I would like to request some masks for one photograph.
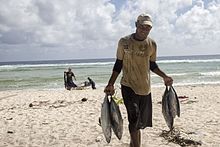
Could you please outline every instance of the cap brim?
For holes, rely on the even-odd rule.
[[[143,21],[139,23],[143,25],[148,25],[152,26],[153,25],[151,21]]]

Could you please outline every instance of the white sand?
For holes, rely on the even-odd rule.
[[[101,104],[104,97],[103,88],[100,88],[96,90],[89,89],[87,90],[75,90],[71,91],[63,90],[26,90],[4,91],[0,91],[0,147],[4,147],[8,146],[13,147],[93,147],[128,147],[129,139],[127,116],[124,105],[119,105],[124,119],[124,133],[121,141],[119,141],[113,133],[112,137],[111,144],[107,144],[104,138],[101,127],[98,124],[98,119],[100,115]],[[174,126],[189,138],[201,142],[204,147],[220,147],[220,85],[202,86],[173,87],[176,89],[178,96],[186,96],[190,98],[181,101],[181,117],[175,119]],[[156,147],[160,146],[165,147],[174,147],[179,145],[173,143],[169,143],[164,138],[159,136],[163,130],[168,130],[163,117],[160,103],[164,88],[152,88],[153,100],[153,127],[142,130],[142,147]],[[88,98],[88,100],[84,102],[81,101],[82,98]],[[117,89],[120,98],[120,90]]]

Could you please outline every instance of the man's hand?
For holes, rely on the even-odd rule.
[[[166,86],[171,86],[173,83],[173,79],[171,77],[167,76],[164,78],[163,77],[164,83]]]
[[[108,95],[114,95],[115,91],[114,86],[112,85],[107,85],[104,90],[104,92]]]

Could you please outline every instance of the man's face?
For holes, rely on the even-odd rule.
[[[152,27],[153,26],[148,25],[144,25],[137,23],[137,28],[136,33],[137,33],[139,37],[144,38],[146,38],[148,35]]]

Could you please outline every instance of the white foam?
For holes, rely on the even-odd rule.
[[[159,63],[199,63],[214,62],[220,62],[220,59],[212,59],[198,60],[188,59],[190,60],[185,59],[187,60],[160,60],[156,62]]]

